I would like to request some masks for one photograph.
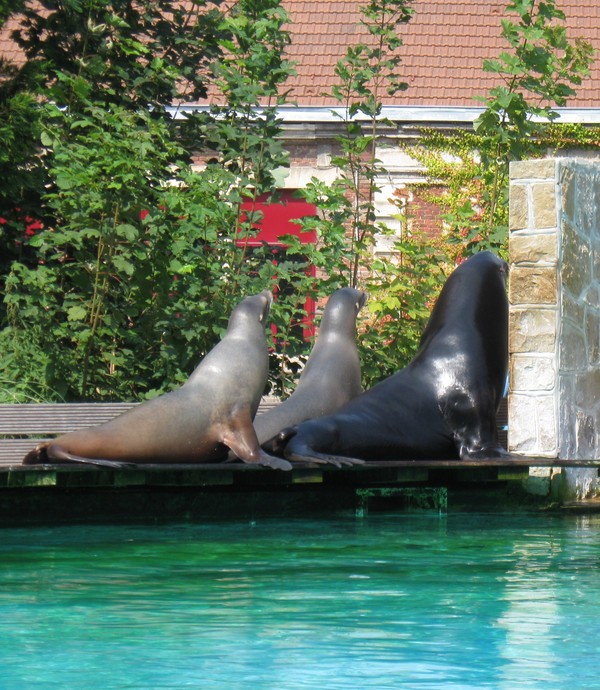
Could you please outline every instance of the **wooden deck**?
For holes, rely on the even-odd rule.
[[[237,519],[249,520],[267,517],[331,517],[340,513],[362,515],[376,511],[434,510],[440,513],[463,510],[493,511],[559,508],[552,484],[559,468],[570,467],[600,468],[599,460],[550,460],[546,458],[519,458],[514,460],[464,461],[446,461],[434,460],[370,462],[360,466],[340,468],[298,464],[289,472],[236,463],[189,465],[140,465],[132,469],[117,470],[72,464],[35,466],[11,465],[0,468],[0,525],[50,524],[56,522],[102,522]],[[583,513],[598,512],[600,502],[587,502],[560,508]],[[530,468],[550,468],[546,477],[531,477]],[[533,482],[547,483],[542,493],[528,485]]]
[[[340,510],[364,514],[374,507],[396,509],[406,505],[438,510],[460,508],[466,500],[476,509],[505,509],[511,505],[519,507],[532,503],[544,507],[554,502],[551,484],[564,467],[600,468],[600,459],[577,460],[523,457],[514,457],[498,460],[423,460],[371,461],[362,465],[339,468],[308,463],[295,465],[292,471],[286,472],[240,463],[194,464],[139,464],[132,468],[116,469],[79,464],[21,465],[22,456],[40,439],[105,421],[129,408],[133,404],[0,405],[0,524],[45,524],[49,522],[125,520],[198,519],[237,517],[332,514]],[[546,483],[547,494],[532,498],[531,482]],[[275,402],[269,400],[262,403],[261,412]],[[546,468],[542,478],[531,477]]]
[[[600,468],[600,460],[594,459],[579,460],[513,456],[507,459],[467,460],[423,460],[369,461],[361,465],[341,467],[311,463],[295,463],[293,470],[286,472],[243,463],[179,464],[138,464],[131,468],[109,468],[73,463],[36,465],[8,464],[0,468],[0,487],[67,486],[112,486],[116,487],[148,485],[155,486],[184,485],[197,486],[253,485],[283,486],[296,484],[351,483],[357,485],[435,483],[439,479],[465,482],[498,481],[528,477],[532,468]]]
[[[0,404],[0,468],[13,465],[20,462],[25,455],[41,441],[72,431],[83,429],[104,423],[132,408],[138,403],[44,403]],[[506,446],[506,428],[507,414],[506,403],[504,400],[497,417],[501,443]],[[267,395],[262,399],[257,413],[261,414],[278,404],[278,399]]]

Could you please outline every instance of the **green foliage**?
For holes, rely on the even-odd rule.
[[[154,395],[178,385],[223,334],[231,308],[244,296],[283,281],[289,285],[289,297],[281,296],[273,310],[281,352],[295,354],[300,344],[293,326],[304,318],[304,295],[323,296],[323,289],[307,272],[312,262],[331,272],[332,250],[321,253],[291,244],[274,265],[272,249],[249,246],[256,232],[257,213],[240,214],[241,204],[274,187],[275,168],[286,165],[274,108],[267,106],[292,70],[282,55],[290,37],[282,27],[287,18],[275,0],[239,0],[227,14],[218,8],[219,3],[89,2],[48,3],[44,17],[28,11],[27,26],[20,40],[29,60],[6,87],[23,100],[22,113],[13,101],[13,119],[33,123],[20,140],[15,134],[19,125],[4,121],[7,142],[15,142],[2,159],[13,185],[0,212],[0,238],[8,251],[1,275],[4,296],[0,335],[0,381],[4,399],[128,399]],[[223,91],[225,107],[188,120],[166,116],[164,105],[174,98],[203,96],[207,87]],[[215,150],[214,160],[201,172],[192,171],[192,143]],[[30,186],[37,197],[26,206],[24,172],[37,174]],[[284,378],[275,373],[273,386],[283,386]],[[303,263],[291,262],[292,253],[301,253]],[[253,105],[268,103],[257,113]]]
[[[375,257],[371,265],[372,271],[365,284],[369,294],[369,308],[371,317],[361,338],[361,347],[363,351],[363,378],[371,384],[392,374],[412,360],[418,347],[424,327],[428,320],[435,300],[447,276],[449,264],[446,254],[432,245],[428,240],[417,232],[411,233],[406,232],[404,238],[394,242],[394,254],[390,257]]]
[[[578,123],[555,123],[547,126],[540,138],[540,146],[550,147],[556,151],[572,149],[594,150],[600,148],[600,128],[597,126],[589,126]]]
[[[564,13],[556,7],[554,0],[514,0],[507,5],[507,11],[516,13],[520,19],[516,22],[506,19],[502,20],[502,36],[510,44],[511,52],[502,52],[497,59],[483,61],[483,69],[498,76],[503,83],[491,89],[487,97],[478,99],[485,103],[486,108],[475,124],[476,131],[491,138],[498,145],[504,145],[503,155],[516,159],[522,156],[523,138],[538,132],[542,124],[534,116],[544,121],[556,119],[557,115],[551,105],[562,106],[577,92],[573,87],[581,84],[583,78],[588,75],[592,49],[588,42],[578,39],[572,44],[567,39]]]
[[[154,382],[155,365],[152,360],[158,356],[162,336],[158,326],[173,277],[169,223],[142,223],[139,213],[147,209],[167,209],[171,189],[161,184],[161,174],[177,158],[178,148],[165,136],[166,122],[152,119],[145,113],[135,114],[119,108],[108,109],[91,106],[76,119],[54,107],[42,139],[54,151],[48,171],[56,186],[45,196],[48,212],[53,212],[54,221],[26,240],[26,248],[36,262],[14,262],[5,284],[9,327],[2,335],[9,340],[28,332],[32,324],[43,324],[38,345],[40,356],[30,358],[28,377],[30,385],[48,386],[64,398],[117,397],[127,399],[139,392],[140,381]],[[115,375],[122,370],[127,376]]]
[[[285,57],[285,51],[290,42],[289,32],[280,30],[286,20],[286,16],[278,0],[240,0],[233,8],[231,14],[223,19],[220,30],[229,37],[223,44],[227,51],[226,56],[212,65],[215,82],[221,92],[227,95],[226,105],[214,105],[203,129],[206,146],[219,152],[221,163],[236,175],[240,192],[240,200],[267,192],[273,192],[275,188],[275,171],[281,166],[288,167],[288,160],[281,141],[277,136],[280,132],[280,121],[277,116],[276,107],[285,101],[285,96],[280,94],[281,86],[293,72],[293,66]]]
[[[443,185],[444,190],[434,198],[445,210],[446,237],[455,247],[455,253],[466,255],[486,248],[505,253],[508,230],[508,174],[510,161],[542,155],[552,141],[559,142],[560,126],[547,127],[559,116],[553,106],[564,106],[568,98],[576,94],[575,89],[588,74],[593,55],[592,47],[583,40],[568,41],[564,13],[556,7],[554,0],[512,0],[506,7],[510,17],[502,20],[502,35],[510,47],[495,59],[484,61],[483,70],[497,76],[499,82],[486,97],[479,97],[486,107],[474,124],[474,132],[460,131],[449,136],[426,129],[418,146],[411,150],[411,154],[426,166],[429,181]]]
[[[0,88],[0,140],[3,144],[0,148],[0,177],[3,183],[0,189],[0,285],[12,262],[21,257],[23,236],[30,221],[26,219],[39,217],[39,191],[47,180],[42,168],[37,164],[31,165],[32,160],[36,160],[38,155],[38,145],[41,128],[39,110],[34,97],[30,93],[20,92],[2,98],[2,92]],[[0,321],[5,312],[0,302]]]
[[[313,180],[303,192],[306,198],[321,209],[320,219],[310,221],[317,228],[321,246],[327,247],[335,243],[346,243],[338,267],[338,281],[366,289],[369,293],[369,318],[364,322],[359,340],[364,384],[369,386],[406,364],[414,356],[433,301],[443,281],[444,258],[442,252],[429,245],[426,239],[405,229],[401,236],[395,237],[388,227],[376,221],[375,198],[385,169],[376,155],[382,128],[391,125],[382,116],[382,99],[384,94],[395,95],[408,87],[400,78],[400,58],[397,49],[403,44],[398,32],[412,17],[411,0],[376,0],[361,7],[362,26],[366,34],[365,40],[348,47],[345,57],[337,63],[336,74],[340,83],[332,89],[333,98],[343,107],[342,133],[337,140],[339,152],[331,161],[340,170],[340,178],[330,187]],[[392,236],[390,254],[374,253],[378,237]]]
[[[21,11],[24,5],[25,0],[0,0],[0,27],[2,27],[7,18],[12,14],[16,12]]]
[[[27,54],[30,86],[43,91],[49,89],[55,102],[73,110],[91,100],[99,105],[115,105],[136,109],[152,105],[154,112],[163,110],[165,106],[185,95],[187,101],[205,97],[208,73],[213,60],[222,54],[222,36],[219,30],[222,14],[218,9],[220,1],[200,0],[177,4],[169,0],[84,0],[67,0],[63,2],[45,0],[43,4],[45,11],[40,13],[36,4],[27,5],[24,12],[24,26],[17,33],[17,41]]]
[[[40,108],[48,102],[67,110],[74,119],[93,104],[99,108],[124,108],[131,111],[150,110],[154,118],[164,118],[166,106],[181,99],[198,99],[206,96],[211,64],[223,54],[222,42],[225,38],[219,28],[222,18],[219,0],[197,0],[182,4],[166,0],[111,0],[69,0],[65,2],[44,0],[42,12],[36,3],[25,3],[20,15],[20,27],[12,35],[27,57],[23,66],[3,65],[4,80],[0,85],[0,107],[12,115],[4,120],[16,141],[9,163],[16,162],[13,173],[8,175],[9,185],[0,197],[0,215],[8,217],[17,205],[24,215],[45,220],[43,196],[47,185],[54,182],[47,177],[47,157],[52,155],[52,148],[40,141],[40,120],[48,112]],[[170,137],[181,138],[178,123],[172,122]],[[14,195],[14,186],[20,186],[30,194]],[[17,12],[20,3],[14,3],[13,11]]]
[[[338,139],[339,153],[331,162],[340,169],[349,203],[346,207],[346,223],[350,231],[349,281],[352,286],[358,284],[361,270],[368,269],[377,232],[375,224],[374,199],[378,190],[377,177],[384,171],[376,154],[379,130],[385,123],[381,115],[383,94],[394,95],[408,87],[398,76],[400,60],[397,50],[402,44],[398,32],[401,26],[409,22],[412,16],[411,0],[376,0],[361,7],[361,23],[367,34],[366,40],[348,48],[345,57],[337,62],[335,71],[340,83],[332,88],[332,96],[344,107],[343,133]]]
[[[384,169],[376,154],[383,126],[382,97],[407,88],[400,78],[399,31],[411,18],[410,0],[374,0],[361,7],[365,40],[351,47],[337,65],[338,84],[332,94],[345,111],[334,162],[342,175],[332,186],[313,180],[303,194],[320,212],[300,222],[303,230],[316,233],[316,246],[288,236],[281,247],[256,246],[258,195],[276,196],[276,179],[287,164],[276,107],[285,101],[284,83],[294,70],[285,54],[290,40],[280,0],[239,0],[231,5],[212,0],[178,4],[168,1],[45,0],[43,14],[25,6],[25,25],[18,39],[28,58],[22,67],[4,65],[0,93],[0,163],[5,181],[0,197],[0,280],[4,297],[0,310],[0,400],[140,399],[178,386],[223,333],[232,307],[243,296],[266,288],[280,288],[271,319],[275,329],[271,386],[277,392],[288,387],[294,363],[306,355],[301,332],[307,297],[319,300],[341,285],[356,285],[370,292],[369,313],[360,337],[365,386],[393,372],[411,359],[449,263],[446,254],[405,225],[399,236],[375,220],[375,199]],[[419,153],[434,179],[447,185],[439,200],[445,205],[449,239],[460,255],[481,247],[502,248],[506,229],[506,175],[509,160],[536,153],[542,130],[532,117],[555,119],[546,102],[562,104],[586,72],[590,57],[588,45],[567,43],[560,14],[552,1],[516,0],[508,6],[519,18],[502,26],[512,50],[485,64],[503,83],[489,95],[475,131],[447,138],[427,131]],[[168,115],[166,105],[201,99],[210,91],[221,103],[189,117]],[[558,147],[583,139],[583,131],[552,126],[544,131]],[[201,171],[192,169],[193,153],[200,149],[214,152]],[[374,254],[379,236],[388,236],[389,254]],[[21,6],[17,1],[0,6],[0,19]],[[589,146],[596,146],[596,134],[585,131]]]

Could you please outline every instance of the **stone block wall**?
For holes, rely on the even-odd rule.
[[[600,457],[600,164],[576,159],[544,159],[512,163],[510,177],[510,227],[509,248],[511,267],[509,286],[510,317],[509,338],[510,362],[509,418],[509,448],[511,452],[534,456],[586,459]],[[594,488],[597,471],[581,470],[571,476],[571,483],[577,484],[576,494],[583,495]]]

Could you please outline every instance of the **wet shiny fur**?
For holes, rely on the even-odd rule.
[[[284,431],[280,436],[280,451],[290,461],[307,461],[340,465],[372,460],[476,458],[494,458],[509,455],[499,444],[496,425],[496,412],[505,387],[508,359],[508,304],[506,292],[507,263],[489,252],[481,252],[458,266],[449,277],[436,303],[414,359],[408,366],[352,400],[335,413]]]

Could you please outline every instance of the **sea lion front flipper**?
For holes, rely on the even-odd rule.
[[[87,458],[69,453],[58,446],[51,444],[47,448],[48,460],[51,464],[53,460],[72,462],[82,464],[86,464],[116,469],[130,469],[138,467],[135,463],[112,460],[96,458]]]
[[[460,458],[462,460],[481,460],[504,459],[513,459],[516,457],[507,451],[499,444],[492,444],[472,450],[467,450],[466,448],[462,448],[459,452]]]
[[[292,465],[286,460],[269,455],[261,448],[247,408],[242,408],[229,418],[229,424],[223,427],[220,442],[227,446],[242,461],[249,464],[254,464],[287,471],[292,470]]]
[[[509,453],[502,447],[498,439],[498,435],[495,412],[493,408],[491,399],[487,399],[483,392],[475,397],[481,402],[475,405],[472,396],[463,391],[454,391],[439,407],[440,411],[451,432],[452,439],[461,460],[474,460],[497,459],[511,457]]]

